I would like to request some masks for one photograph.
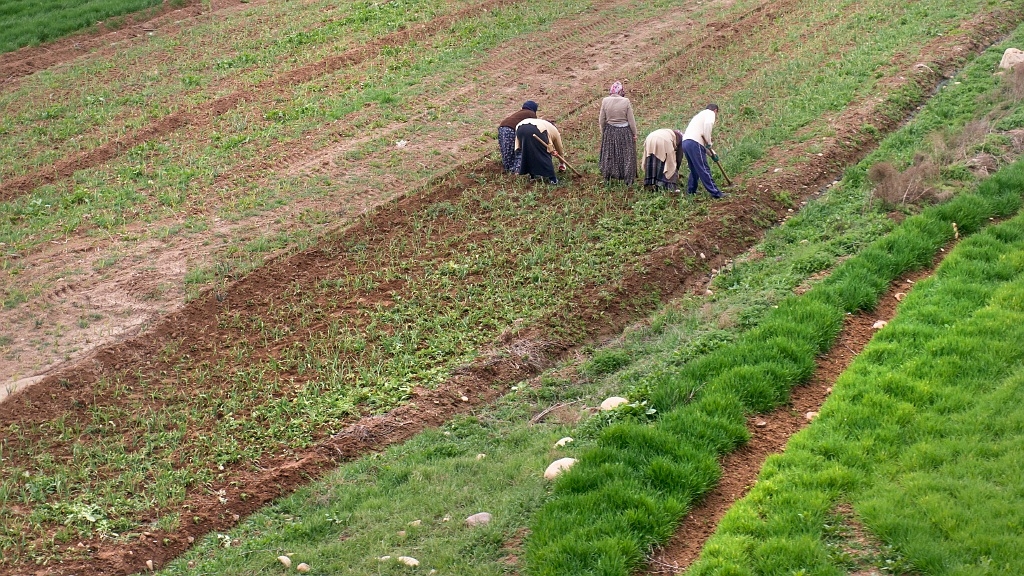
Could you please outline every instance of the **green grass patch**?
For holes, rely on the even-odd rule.
[[[691,574],[797,573],[844,574],[855,569],[872,569],[885,573],[965,574],[1013,574],[1024,570],[1019,544],[1024,533],[1024,480],[1021,476],[1024,373],[1019,359],[1024,355],[1024,217],[1020,216],[962,241],[929,280],[920,282],[900,308],[899,315],[880,332],[841,378],[811,428],[792,439],[786,452],[768,460],[754,489],[726,515]],[[1019,192],[1024,181],[1024,165],[1018,164],[984,185]],[[849,534],[859,525],[867,529],[870,539]],[[838,514],[846,505],[853,513]]]
[[[25,46],[36,45],[54,40],[80,30],[92,28],[99,22],[106,21],[107,28],[120,28],[124,20],[119,17],[164,4],[164,0],[90,0],[83,2],[70,3],[59,0],[15,0],[0,4],[0,17],[4,22],[4,26],[0,31],[0,52],[9,52]],[[184,0],[169,0],[167,4],[171,7],[185,6]]]

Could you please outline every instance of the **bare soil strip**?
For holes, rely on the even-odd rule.
[[[878,329],[873,326],[880,321],[888,322],[895,316],[898,303],[895,294],[910,292],[914,283],[931,275],[942,258],[937,258],[930,269],[915,272],[893,282],[875,310],[847,316],[843,328],[831,350],[818,359],[816,371],[808,383],[793,390],[790,403],[770,413],[754,416],[747,420],[751,438],[747,444],[722,459],[722,477],[718,486],[688,513],[670,541],[654,553],[644,575],[682,574],[699,556],[706,542],[716,530],[718,523],[731,506],[746,494],[755,483],[764,461],[771,455],[782,452],[791,436],[809,425],[830,393],[835,382],[867,344]]]

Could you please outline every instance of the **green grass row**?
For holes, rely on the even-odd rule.
[[[879,294],[899,275],[927,264],[941,245],[953,237],[955,222],[962,232],[979,228],[988,217],[1009,215],[1019,209],[1021,167],[1016,167],[983,184],[978,194],[963,195],[908,220],[898,230],[837,267],[830,277],[805,295],[781,301],[758,326],[727,347],[644,380],[650,404],[661,416],[652,424],[637,422],[616,424],[604,431],[597,445],[583,453],[579,464],[557,482],[554,497],[533,520],[525,560],[528,574],[626,574],[642,565],[651,546],[666,540],[690,505],[718,482],[718,458],[746,441],[745,417],[785,403],[791,387],[808,379],[813,371],[815,356],[828,349],[842,325],[843,314],[873,307]],[[936,99],[914,124],[918,132],[972,119],[979,104],[975,92],[957,94],[953,90]],[[999,50],[993,49],[974,63],[963,77],[991,75],[991,61]],[[850,171],[850,187],[866,187],[863,175],[869,161]],[[992,83],[982,82],[978,92],[994,91]]]
[[[1024,478],[1020,467],[1024,447],[1024,215],[964,240],[945,260],[932,278],[917,284],[895,318],[876,337],[835,384],[835,391],[811,427],[792,439],[785,453],[768,460],[753,490],[725,516],[690,575],[788,574],[841,575],[859,569],[876,555],[885,558],[886,573],[961,574],[1018,574],[1024,572],[1020,544],[1024,535]],[[990,194],[1001,188],[1017,196],[1024,187],[1024,164],[1015,164],[984,186]],[[873,539],[852,536],[858,523],[866,527]]]
[[[0,18],[5,24],[0,30],[0,53],[12,51],[22,47],[45,43],[84,29],[88,29],[103,21],[111,28],[119,28],[123,20],[123,16],[160,5],[164,0],[90,0],[72,3],[61,0],[9,0],[0,5]],[[172,7],[185,6],[184,0],[169,0],[168,5]]]
[[[716,280],[714,299],[688,297],[653,316],[648,324],[627,332],[621,345],[596,351],[582,371],[591,378],[564,378],[564,371],[546,375],[537,386],[519,385],[493,408],[486,408],[421,435],[409,443],[343,466],[336,472],[255,515],[229,533],[211,535],[168,568],[167,573],[283,574],[274,557],[289,553],[295,562],[310,562],[314,574],[339,572],[397,574],[409,570],[394,562],[381,562],[378,557],[406,555],[420,559],[421,569],[463,574],[501,574],[522,563],[520,543],[532,515],[548,496],[539,472],[555,457],[576,456],[601,443],[606,430],[619,419],[650,418],[640,406],[575,423],[553,417],[539,425],[527,424],[529,416],[562,401],[579,401],[571,409],[597,404],[606,394],[626,392],[630,398],[651,397],[649,382],[664,380],[761,324],[767,314],[824,263],[828,266],[888,231],[892,224],[860,183],[835,187],[778,228],[770,231],[756,250],[767,257],[740,262]],[[989,96],[999,88],[971,67],[962,78],[984,79],[987,92],[951,92],[933,101],[893,139],[902,139],[899,147],[884,145],[872,162],[913,147],[920,151],[940,127],[961,125],[969,118],[986,113],[995,104]],[[490,511],[496,519],[485,529],[469,529],[460,523],[466,516],[481,511]],[[577,440],[564,449],[552,448],[554,441],[567,434]],[[724,422],[720,427],[742,435],[742,424]],[[944,225],[938,236],[952,234]],[[915,137],[903,138],[906,130],[914,131]],[[978,66],[988,66],[988,53]]]

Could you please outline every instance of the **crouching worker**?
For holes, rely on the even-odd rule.
[[[645,175],[644,186],[659,186],[672,191],[678,190],[678,170],[683,157],[682,147],[683,133],[678,130],[670,129],[659,129],[650,133],[644,142],[644,169]]]
[[[552,151],[564,157],[564,150],[559,131],[551,122],[538,118],[522,120],[516,127],[515,134],[516,138],[515,145],[516,153],[521,155],[520,174],[527,174],[534,178],[541,178],[552,184],[558,183],[552,159]],[[559,170],[565,170],[565,163],[560,163]]]
[[[518,123],[525,119],[536,118],[538,104],[532,100],[528,100],[522,105],[522,109],[508,116],[498,126],[498,143],[504,171],[510,173],[519,174],[519,161],[521,157],[516,154],[515,137],[515,130]]]

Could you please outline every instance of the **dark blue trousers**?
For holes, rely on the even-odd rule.
[[[705,147],[696,141],[687,139],[682,141],[682,149],[688,165],[689,173],[687,184],[687,194],[695,194],[698,187],[698,181],[702,183],[712,197],[718,198],[723,195],[714,182],[708,162]]]

